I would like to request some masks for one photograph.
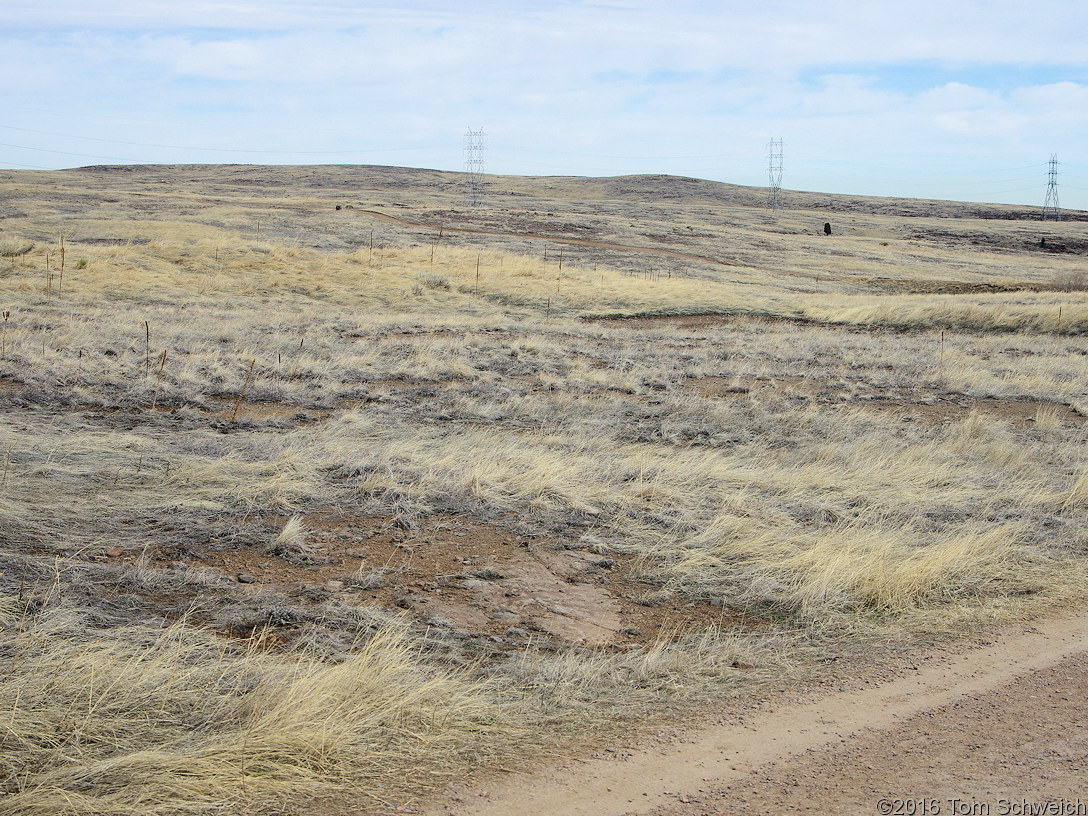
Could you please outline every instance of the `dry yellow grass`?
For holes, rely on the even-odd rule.
[[[494,692],[475,680],[421,667],[406,636],[388,628],[369,635],[350,659],[331,665],[307,656],[269,653],[259,642],[240,651],[180,622],[149,640],[143,630],[80,642],[51,630],[48,619],[4,639],[12,653],[0,691],[5,727],[2,737],[5,785],[4,812],[14,814],[93,813],[98,814],[216,812],[241,808],[298,810],[334,795],[360,804],[384,803],[404,791],[435,784],[452,771],[451,753],[470,748],[492,754],[519,729]]]
[[[939,217],[915,222],[864,212],[832,242],[803,232],[820,212],[787,212],[779,221],[748,207],[621,200],[598,190],[592,203],[513,179],[510,191],[543,198],[515,212],[455,213],[443,193],[402,190],[405,214],[432,225],[445,219],[495,233],[551,210],[594,221],[603,248],[568,242],[561,273],[554,246],[545,264],[540,239],[448,232],[394,225],[362,213],[366,196],[345,182],[360,207],[333,215],[325,190],[291,187],[291,199],[231,184],[231,169],[198,181],[114,180],[103,176],[6,174],[0,186],[25,213],[7,221],[0,249],[0,292],[5,302],[0,355],[0,448],[5,476],[0,494],[0,710],[4,812],[32,814],[218,812],[295,807],[349,795],[361,807],[407,800],[463,771],[666,711],[679,695],[702,699],[746,693],[766,681],[825,670],[808,656],[815,640],[845,650],[915,640],[1067,601],[1085,577],[1088,436],[1071,409],[1088,410],[1088,304],[1083,293],[1045,290],[1077,257],[1028,253],[1029,225]],[[387,610],[245,591],[215,570],[172,567],[165,553],[215,546],[313,557],[303,516],[333,509],[378,514],[408,527],[423,516],[455,514],[550,538],[553,543],[637,558],[647,595],[672,595],[774,620],[763,629],[679,632],[637,653],[526,647],[493,664],[464,658],[465,643]],[[196,587],[206,625],[135,626],[131,620]],[[584,316],[732,314],[716,322],[584,322]],[[221,622],[237,609],[269,631],[254,643]],[[124,569],[99,561],[112,545],[143,555]],[[63,232],[69,252],[62,285],[52,254]],[[915,234],[924,227],[943,237],[919,248]],[[744,677],[730,666],[739,657],[760,667]],[[82,203],[89,191],[106,199],[95,212]],[[286,621],[296,645],[276,645]],[[132,607],[110,606],[104,586]],[[1000,251],[969,244],[980,234]]]
[[[910,329],[947,329],[970,332],[1019,332],[1035,334],[1083,334],[1088,327],[1088,293],[1018,292],[1014,294],[975,296],[958,295],[874,297],[843,296],[824,303],[803,304],[800,309],[806,317],[837,323],[882,326]]]
[[[137,626],[96,637],[76,634],[75,612],[59,607],[47,615],[17,622],[10,615],[0,637],[7,664],[0,694],[5,727],[0,737],[4,814],[58,814],[309,812],[333,802],[337,808],[379,809],[461,779],[465,773],[535,747],[549,748],[573,738],[566,730],[577,722],[581,739],[607,715],[646,717],[646,705],[663,705],[681,684],[690,691],[706,686],[729,695],[782,674],[769,643],[755,647],[750,638],[711,631],[631,655],[551,654],[528,650],[493,680],[481,680],[469,671],[437,668],[420,656],[421,645],[398,622],[358,634],[357,648],[336,663],[307,653],[285,653],[262,640],[229,644],[183,621],[158,632]],[[743,677],[731,665],[739,660],[762,662],[764,670]]]
[[[181,237],[171,240],[155,240],[145,247],[112,247],[90,250],[88,269],[69,273],[65,283],[69,299],[97,302],[106,291],[117,297],[191,302],[194,295],[205,303],[229,303],[232,298],[256,298],[267,304],[291,302],[300,297],[355,309],[488,316],[510,309],[557,316],[722,313],[772,316],[867,326],[983,332],[1002,331],[1079,334],[1088,330],[1088,292],[1021,292],[987,295],[853,295],[847,287],[825,291],[796,291],[791,280],[761,268],[730,268],[730,277],[719,280],[685,277],[654,279],[628,276],[606,267],[592,268],[568,263],[563,269],[530,256],[443,246],[432,261],[429,247],[388,247],[378,255],[366,249],[337,255],[296,247],[259,250],[239,239]],[[46,294],[49,279],[29,271],[12,273],[15,292]],[[474,274],[479,260],[481,272],[478,282]]]
[[[412,512],[429,512],[436,496],[449,492],[468,505],[501,512],[563,514],[590,519],[598,534],[616,546],[665,561],[674,581],[753,602],[799,608],[817,616],[825,606],[882,609],[1027,594],[1058,594],[1081,574],[1057,554],[1048,556],[1020,546],[1021,532],[996,509],[1046,515],[1069,508],[1081,489],[1038,459],[1038,450],[1017,441],[976,414],[928,443],[897,441],[889,428],[863,428],[861,417],[840,416],[835,430],[812,428],[831,437],[804,439],[787,450],[766,449],[764,439],[738,449],[697,450],[615,442],[606,435],[531,432],[515,434],[485,430],[431,431],[408,438],[396,429],[381,428],[361,414],[348,414],[322,432],[332,459],[363,475],[352,487],[366,495],[397,495]],[[796,507],[819,507],[818,520],[800,521]],[[923,513],[948,515],[942,523],[918,522]]]

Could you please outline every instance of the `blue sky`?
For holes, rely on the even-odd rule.
[[[1059,192],[1063,207],[1088,209],[1088,6],[1080,1],[902,2],[626,2],[622,0],[458,3],[421,0],[392,4],[330,0],[226,0],[222,2],[127,0],[6,0],[0,12],[0,166],[50,168],[102,163],[243,162],[268,163],[367,163],[462,169],[465,130],[482,127],[487,134],[486,170],[494,173],[606,175],[657,171],[760,186],[767,183],[767,143],[772,137],[784,139],[783,185],[793,189],[1042,204],[1050,154],[1059,157]]]

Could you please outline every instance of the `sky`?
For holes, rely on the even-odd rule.
[[[1088,210],[1088,4],[1080,0],[871,0],[867,2],[564,0],[554,2],[409,0],[402,3],[275,0],[5,0],[0,8],[0,167],[39,169],[133,163],[376,164],[463,170],[466,131],[484,129],[486,173],[532,175],[607,175],[665,173],[766,187],[770,139],[782,139],[782,185],[785,189],[1043,205],[1051,156],[1056,154],[1061,207]]]

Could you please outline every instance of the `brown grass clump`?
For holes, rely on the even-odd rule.
[[[24,239],[5,239],[0,241],[0,257],[12,258],[25,255],[31,251],[35,245],[33,241]]]

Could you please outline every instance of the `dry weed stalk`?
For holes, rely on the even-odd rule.
[[[156,381],[151,409],[153,411],[155,410],[157,403],[157,398],[167,356],[167,350],[164,349],[161,356],[161,359]]]
[[[244,397],[253,373],[255,365],[255,358],[253,358],[241,390],[235,402],[231,417],[231,422],[236,421],[238,410]],[[300,342],[300,350],[301,348],[301,340]]]

